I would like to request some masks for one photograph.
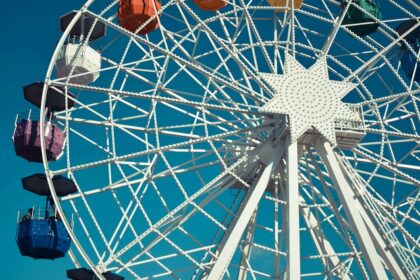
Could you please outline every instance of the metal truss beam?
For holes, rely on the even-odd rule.
[[[387,244],[371,219],[361,205],[359,201],[356,205],[359,205],[360,213],[368,229],[372,239],[374,241],[375,247],[379,253],[382,258],[385,262],[390,270],[394,278],[403,280],[407,279],[401,268],[396,260],[390,251],[388,246],[392,246],[391,244]]]
[[[320,222],[312,212],[309,207],[303,207],[302,210],[303,216],[315,245],[317,250],[320,255],[325,255],[330,257],[321,259],[325,269],[325,271],[335,271],[330,274],[337,275],[341,279],[350,279],[347,273],[345,268],[336,254],[334,249],[331,244],[325,236],[321,228]],[[306,204],[305,199],[300,195],[300,204]]]
[[[286,195],[287,207],[286,205],[287,229],[287,279],[291,280],[300,279],[300,233],[299,229],[300,225],[299,220],[299,195],[298,172],[298,146],[297,141],[292,143],[289,137],[289,144],[287,150],[287,182]]]
[[[220,245],[216,253],[217,258],[213,266],[206,279],[222,279],[229,264],[236,250],[244,232],[263,195],[266,188],[273,173],[277,168],[281,155],[280,145],[278,145],[274,151],[270,162],[262,172],[258,180],[255,180],[252,186],[248,192],[238,210],[237,215],[231,224],[220,243]]]
[[[367,264],[367,266],[372,278],[377,280],[388,279],[385,269],[380,257],[377,252],[375,246],[368,229],[358,209],[354,192],[345,177],[335,155],[332,147],[329,142],[321,142],[319,139],[315,144],[316,149],[323,161],[327,169],[331,179],[339,196],[349,221],[365,259]]]
[[[252,249],[252,243],[254,239],[255,226],[257,214],[257,209],[252,216],[248,225],[245,238],[245,242],[243,246],[242,253],[241,265],[239,271],[238,278],[236,279],[241,280],[246,280],[247,278],[247,268],[251,269],[248,264],[249,264],[249,259]]]
[[[364,221],[374,243],[375,247],[382,258],[390,270],[394,278],[403,280],[407,279],[402,269],[397,260],[391,252],[389,247],[393,245],[386,242],[383,236],[379,231],[374,221],[367,212],[365,208],[364,208],[360,199],[360,196],[355,193],[353,196],[359,198],[354,200],[362,217]],[[351,179],[351,175],[346,172],[345,168],[341,168],[343,172],[352,185],[356,185],[356,183]],[[380,215],[380,213],[376,213],[376,215]]]

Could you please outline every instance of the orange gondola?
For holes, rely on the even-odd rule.
[[[301,8],[303,3],[303,0],[268,0],[268,2],[271,6],[280,8],[280,10],[284,10],[288,5],[290,9],[292,6],[292,1],[293,3],[294,9],[296,9],[296,10]]]
[[[209,11],[216,11],[220,9],[225,7],[227,4],[228,3],[224,0],[193,0],[196,5],[202,10]]]
[[[151,32],[155,30],[159,27],[159,23],[157,14],[161,9],[161,4],[156,0],[119,0],[118,18],[119,24],[124,28],[130,31],[139,35],[144,35]],[[145,26],[142,25],[149,21]]]

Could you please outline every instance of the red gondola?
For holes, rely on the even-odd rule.
[[[158,17],[158,13],[161,9],[160,3],[156,0],[119,0],[118,18],[119,24],[124,28],[132,32],[140,35],[144,35],[155,30],[159,27]],[[144,26],[143,26],[148,20],[149,22]]]

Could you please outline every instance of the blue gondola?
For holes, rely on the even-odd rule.
[[[20,251],[21,255],[31,257],[35,259],[51,259],[51,260],[65,256],[71,245],[71,239],[61,220],[53,218],[42,219],[24,218],[18,224],[16,240]]]
[[[405,51],[407,48],[406,42],[411,45],[416,45],[419,41],[420,43],[420,26],[410,32],[405,36],[402,38],[406,40],[401,45],[401,49]],[[415,19],[411,19],[401,23],[396,29],[396,32],[401,36],[407,33],[407,31],[413,28],[413,26],[417,24],[417,20]]]
[[[71,238],[64,225],[59,214],[58,214],[51,196],[46,196],[46,207],[44,212],[39,209],[35,214],[34,208],[30,208],[19,220],[17,228],[16,239],[17,244],[20,251],[21,255],[31,257],[35,259],[51,259],[51,260],[65,256],[71,245]]]
[[[420,63],[416,61],[419,54],[420,43],[416,43],[418,44],[412,46],[415,52],[415,54],[414,54],[410,51],[405,51],[401,59],[401,66],[403,70],[406,74],[409,79],[411,80],[413,76],[413,74],[414,74],[414,79],[416,81],[420,81]],[[416,69],[415,74],[413,73]]]
[[[420,63],[417,62],[417,57],[419,56],[420,42],[420,27],[417,27],[404,36],[404,41],[401,43],[400,48],[403,53],[401,59],[401,67],[402,69],[410,80],[414,77],[414,81],[420,81]],[[396,32],[401,36],[414,27],[417,23],[417,19],[411,19],[401,23],[396,29]],[[414,53],[408,48],[411,47],[414,51]]]

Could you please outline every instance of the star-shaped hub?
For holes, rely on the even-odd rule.
[[[264,73],[260,73],[261,77],[271,86],[274,91],[274,97],[258,110],[261,112],[289,115],[291,136],[291,141],[294,142],[308,130],[312,127],[316,129],[322,136],[334,146],[336,145],[335,129],[334,126],[335,119],[354,121],[360,121],[360,118],[344,104],[341,100],[348,92],[355,88],[355,84],[346,82],[334,81],[329,79],[326,58],[322,57],[312,66],[308,70],[303,66],[289,54],[286,53],[284,68],[284,75]]]

